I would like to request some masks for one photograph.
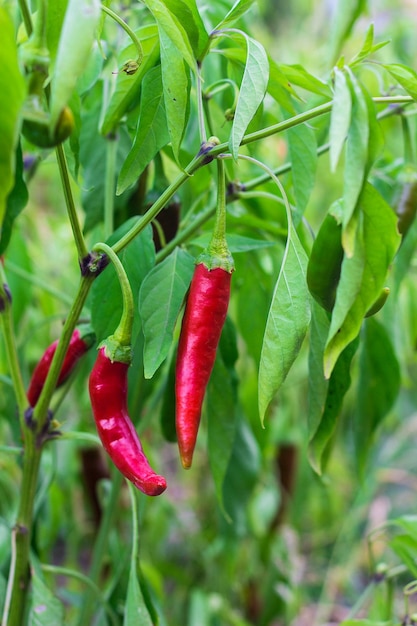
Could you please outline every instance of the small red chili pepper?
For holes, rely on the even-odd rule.
[[[58,379],[56,387],[61,386],[68,378],[81,358],[88,350],[94,342],[94,334],[90,332],[82,335],[79,329],[75,329],[72,335]],[[43,388],[53,358],[59,341],[55,340],[45,351],[35,368],[32,375],[27,393],[28,400],[31,407],[35,406]]]
[[[98,434],[104,447],[114,464],[123,475],[145,494],[151,496],[156,496],[165,491],[167,485],[164,477],[157,475],[151,467],[144,453],[138,436],[134,427],[129,418],[126,401],[127,395],[127,375],[129,363],[112,360],[106,355],[106,346],[99,348],[98,356],[89,380],[89,393]]]
[[[184,468],[190,468],[196,442],[205,392],[215,361],[218,344],[225,321],[230,297],[231,272],[219,267],[210,270],[202,262],[196,265],[188,296],[180,334],[176,371],[176,427],[181,460]]]

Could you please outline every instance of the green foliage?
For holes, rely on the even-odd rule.
[[[320,3],[277,3],[272,16],[266,2],[219,0],[204,4],[190,0],[147,0],[143,3],[52,2],[20,0],[0,6],[0,224],[0,609],[6,626],[47,625],[267,626],[339,623],[345,626],[383,626],[413,623],[417,546],[415,499],[417,291],[415,281],[417,234],[415,195],[411,194],[406,232],[401,227],[401,199],[416,173],[417,49],[411,21],[399,13],[380,21],[380,9],[363,0],[336,3],[330,22]],[[175,376],[180,319],[197,256],[212,238],[216,204],[226,208],[227,242],[235,263],[229,308],[204,403],[192,469],[183,472],[178,456],[175,417]],[[99,343],[114,333],[122,316],[122,288],[113,266],[94,246],[104,241],[113,248],[127,274],[134,301],[131,363],[126,404],[151,465],[167,478],[167,492],[153,499],[129,488],[99,444],[87,386]],[[39,104],[48,129],[53,128],[64,106],[70,106],[76,123],[69,138],[52,150],[35,147],[20,132],[27,113],[25,97],[34,79],[39,88]],[[64,386],[55,387],[71,333],[82,322],[93,326],[97,342]],[[60,338],[39,402],[28,411],[26,392],[32,371],[47,345]],[[224,159],[226,195],[216,175],[215,159]],[[35,62],[45,44],[51,65],[41,70]],[[331,242],[322,225],[329,221],[337,239]],[[27,39],[34,45],[27,74]]]

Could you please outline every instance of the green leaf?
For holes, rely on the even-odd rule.
[[[353,257],[345,256],[342,265],[341,279],[338,286],[329,334],[324,356],[325,364],[325,376],[329,377],[341,352],[358,334],[365,314],[379,295],[385,283],[387,272],[401,241],[396,225],[397,218],[390,207],[372,185],[366,183],[358,203],[360,215],[360,227],[357,231]]]
[[[146,277],[141,286],[139,296],[139,311],[142,322],[145,340],[144,353],[144,370],[145,378],[151,378],[166,357],[172,344],[174,328],[185,296],[187,292],[194,270],[194,258],[182,249],[178,248],[162,262],[155,266]]]
[[[317,161],[317,148],[316,133],[304,123],[293,128],[288,131],[289,149],[289,153],[292,166],[292,174],[294,193],[296,201],[296,205],[299,212],[303,213],[307,205],[312,190],[314,186],[315,180]]]
[[[329,382],[324,376],[323,365],[323,358],[324,350],[330,326],[330,316],[314,299],[312,302],[312,311],[310,331],[309,353],[308,362],[309,368],[308,391],[308,425],[309,441],[313,438],[320,424],[324,410]]]
[[[64,626],[64,607],[60,601],[54,596],[37,573],[36,571],[32,571],[32,596],[29,617],[29,626]]]
[[[16,169],[14,186],[7,198],[6,211],[1,231],[0,244],[0,254],[3,254],[9,243],[12,231],[14,221],[24,208],[26,206],[28,199],[28,190],[23,178],[23,163],[20,143],[17,148],[16,163]]]
[[[323,469],[323,460],[329,444],[336,430],[338,420],[340,416],[344,397],[350,387],[351,383],[350,369],[352,360],[357,350],[359,343],[358,337],[353,342],[346,347],[340,355],[335,365],[328,383],[324,406],[319,425],[309,443],[309,460],[314,470],[321,476]],[[324,373],[322,368],[322,379],[324,379]]]
[[[334,71],[334,90],[333,101],[330,120],[330,167],[332,172],[336,171],[337,164],[348,133],[351,120],[352,102],[351,93],[347,81],[345,72],[335,68]]]
[[[170,442],[176,442],[177,440],[175,420],[175,407],[176,397],[175,393],[176,371],[176,365],[177,351],[174,349],[169,365],[163,390],[162,405],[161,403],[160,418],[161,430],[165,439]]]
[[[221,509],[225,513],[223,497],[223,486],[233,448],[236,431],[236,395],[231,374],[218,354],[207,390],[208,441],[208,452],[210,465],[215,487],[216,495]]]
[[[171,39],[173,44],[180,55],[193,71],[196,72],[196,63],[192,47],[186,31],[180,20],[169,8],[167,4],[172,4],[173,9],[177,3],[166,3],[161,0],[144,0],[146,5],[152,13],[154,18],[157,23],[159,31],[163,30],[167,37]]]
[[[68,0],[60,0],[60,2],[52,2],[48,3],[48,8],[46,16],[46,32],[48,49],[52,60],[54,62],[57,53],[62,26],[64,21],[68,3]]]
[[[388,333],[384,326],[373,317],[366,319],[363,329],[359,365],[358,399],[353,422],[357,457],[359,461],[359,466],[363,468],[374,433],[393,405],[398,395],[400,387],[400,369],[392,343]]]
[[[292,99],[293,98],[299,99],[296,93],[293,89],[286,76],[282,72],[277,63],[269,57],[269,77],[267,91],[283,109],[291,115],[295,115],[295,109]]]
[[[236,432],[234,444],[227,471],[223,484],[223,502],[228,516],[232,519],[233,525],[233,530],[237,535],[241,535],[244,531],[246,527],[246,509],[250,496],[257,481],[261,465],[261,455],[258,443],[249,426],[239,415],[236,425]]]
[[[260,43],[243,33],[242,33],[245,38],[247,47],[247,55],[245,67],[240,89],[229,142],[229,148],[234,158],[237,159],[240,144],[243,137],[258,108],[263,100],[268,83],[269,73],[269,67],[268,58],[263,47]]]
[[[227,235],[227,241],[230,252],[234,254],[246,252],[253,250],[267,248],[276,245],[276,241],[271,241],[252,238],[231,233]],[[192,240],[193,245],[196,245],[202,248],[206,248],[210,242],[211,238],[211,233],[205,233]]]
[[[259,411],[262,424],[266,409],[284,381],[290,369],[300,350],[310,319],[309,294],[306,283],[307,257],[294,228],[290,223],[287,243],[281,268],[274,291],[267,321],[263,343],[259,368]]]
[[[363,61],[372,54],[383,47],[389,44],[390,40],[384,41],[374,45],[374,25],[371,23],[367,31],[363,45],[361,49],[352,59],[349,64],[350,67],[353,67]]]
[[[115,271],[111,263],[94,282],[91,295],[92,323],[98,342],[113,334],[120,320],[122,312],[122,302],[120,285]],[[139,289],[142,281],[155,264],[155,251],[152,238],[152,230],[149,225],[118,255],[126,271],[133,293],[135,309],[137,309]],[[133,217],[114,233],[107,242],[111,246],[122,237],[137,219]],[[141,324],[139,316],[135,316],[133,330],[132,345],[134,344]]]
[[[60,37],[53,77],[51,82],[50,123],[51,128],[54,128],[63,109],[67,104],[75,88],[78,79],[84,72],[89,59],[101,13],[101,5],[99,0],[69,0]]]
[[[122,71],[118,73],[115,87],[106,110],[101,129],[101,134],[106,135],[116,128],[125,114],[133,105],[139,97],[143,79],[147,72],[155,65],[159,58],[159,38],[157,28],[155,24],[151,24],[139,29],[136,33],[142,45],[143,57],[141,65],[133,75],[129,75]],[[137,53],[136,45],[131,44],[120,53],[119,66],[122,67],[130,59],[134,58]]]
[[[14,185],[16,148],[18,142],[19,112],[25,98],[25,84],[18,65],[14,26],[12,20],[4,7],[0,7],[0,32],[2,33],[0,51],[0,135],[1,139],[0,162],[0,234],[6,209],[7,198]]]
[[[151,618],[142,593],[137,574],[136,567],[136,563],[132,560],[130,570],[124,618],[123,622],[123,626],[153,626],[153,622]]]
[[[165,108],[168,130],[175,159],[179,162],[179,156],[181,144],[188,120],[189,112],[190,72],[181,56],[178,53],[171,39],[167,36],[163,30],[160,30],[160,44],[161,58],[162,78]]]
[[[176,16],[180,23],[186,30],[188,38],[195,56],[198,59],[207,46],[209,38],[195,0],[164,0],[164,3],[171,13]]]
[[[120,194],[134,183],[159,150],[167,144],[169,140],[164,102],[161,73],[161,67],[157,66],[149,71],[144,78],[141,94],[140,116],[132,149],[126,159],[119,176],[117,193]]]
[[[384,65],[385,69],[390,73],[407,92],[414,100],[417,100],[417,75],[416,71],[409,67],[401,64],[388,64]]]
[[[319,95],[330,97],[331,95],[331,90],[327,84],[307,71],[302,65],[296,64],[287,65],[283,64],[277,64],[278,68],[289,82],[310,92]]]
[[[235,22],[247,12],[251,7],[254,4],[255,0],[237,0],[235,3],[223,19],[219,22],[214,30],[220,30],[230,26],[231,24]]]
[[[89,231],[94,225],[103,220],[104,192],[105,194],[107,172],[105,155],[107,150],[107,143],[113,139],[107,139],[99,133],[99,121],[101,110],[101,100],[102,94],[101,85],[97,85],[96,89],[91,93],[94,98],[91,108],[85,107],[83,112],[79,143],[80,143],[79,159],[83,172],[83,182],[81,194],[81,201],[86,214],[85,231]],[[115,181],[123,165],[131,147],[131,141],[126,127],[121,127],[117,137],[117,150],[115,172]],[[116,211],[126,205],[126,196],[117,196],[114,203]]]
[[[417,541],[409,535],[400,534],[392,538],[389,543],[391,549],[395,552],[402,562],[409,570],[415,579],[417,576],[417,565],[415,556],[417,552]]]
[[[335,4],[335,14],[330,17],[332,27],[330,30],[330,51],[329,55],[332,63],[335,63],[338,56],[346,40],[349,36],[355,23],[362,13],[365,13],[367,6],[367,0],[352,0],[349,2],[339,2]]]

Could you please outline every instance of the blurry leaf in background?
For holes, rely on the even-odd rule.
[[[355,439],[356,453],[360,470],[363,471],[369,449],[376,430],[393,405],[398,395],[400,387],[400,367],[387,329],[374,317],[366,319],[363,328],[359,366],[358,401],[353,414],[353,423]]]
[[[2,42],[0,48],[0,135],[1,139],[0,162],[0,235],[6,208],[7,197],[12,189],[14,184],[16,149],[18,137],[19,113],[25,97],[25,83],[19,70],[15,40],[14,26],[10,16],[5,8],[0,6],[0,31],[2,35]]]
[[[334,14],[328,17],[332,25],[330,30],[329,61],[330,64],[335,64],[345,42],[348,38],[357,20],[367,10],[368,0],[352,0],[348,2],[344,1],[340,1],[333,3],[334,10]]]
[[[32,584],[32,595],[29,622],[30,626],[64,626],[64,605],[51,593],[50,589],[40,577],[37,571],[33,571],[31,580]]]

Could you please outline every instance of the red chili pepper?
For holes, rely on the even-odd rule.
[[[196,442],[205,392],[215,361],[217,349],[227,312],[230,296],[231,272],[221,267],[210,269],[202,262],[196,265],[188,296],[180,335],[176,371],[176,426],[180,456],[184,468],[190,468]]]
[[[75,329],[71,338],[58,379],[56,387],[58,387],[66,381],[74,369],[81,357],[86,353],[93,343],[93,333],[88,333],[81,336],[80,329]],[[59,341],[55,340],[45,351],[34,370],[30,381],[27,396],[31,407],[35,406],[43,388],[53,358]]]
[[[166,488],[166,481],[164,477],[157,475],[151,467],[144,453],[139,439],[135,429],[129,418],[126,401],[127,395],[127,375],[129,364],[124,362],[112,361],[106,354],[106,347],[101,347],[89,380],[89,390],[92,407],[98,434],[105,449],[118,470],[139,489],[147,495],[154,496],[161,494]]]

